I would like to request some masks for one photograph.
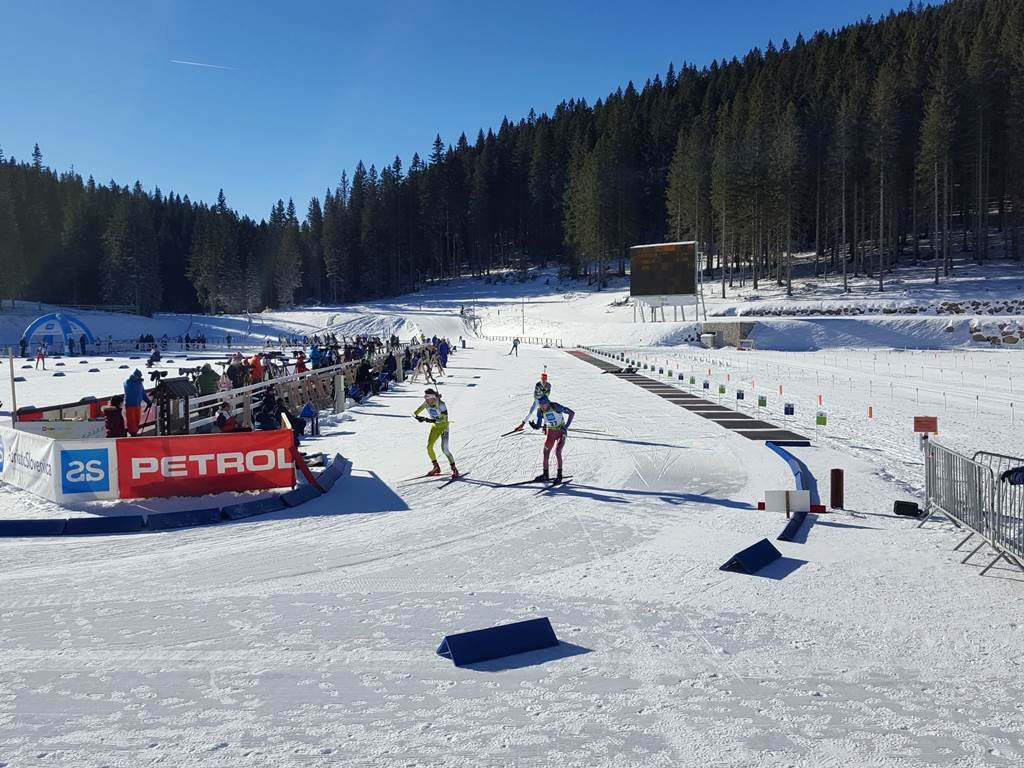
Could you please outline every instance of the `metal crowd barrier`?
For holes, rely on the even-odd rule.
[[[956,525],[968,529],[968,534],[953,550],[958,550],[976,535],[982,540],[961,562],[966,563],[987,544],[998,554],[981,572],[982,576],[999,561],[1004,560],[1024,570],[1024,491],[1024,487],[1003,479],[1003,473],[1010,469],[1024,467],[1024,459],[981,451],[970,458],[934,441],[929,441],[925,447],[926,503],[927,516],[919,523],[920,528],[933,514],[943,514]]]
[[[323,409],[334,406],[336,410],[343,408],[346,387],[355,381],[356,370],[364,360],[360,359],[325,367],[311,369],[306,372],[265,379],[261,382],[238,388],[220,390],[214,394],[197,396],[189,399],[187,419],[189,431],[209,427],[215,420],[214,414],[221,403],[229,403],[232,415],[239,416],[244,426],[251,427],[254,401],[261,400],[268,388],[273,387],[278,396],[286,401],[290,407],[297,409],[308,401],[319,409]],[[389,352],[394,352],[401,371],[401,360],[407,347],[415,353],[422,352],[423,345],[402,345],[390,350],[386,347],[381,351],[370,356],[367,360],[372,366],[382,366]],[[402,371],[402,376],[412,375],[414,371]]]
[[[511,343],[514,339],[518,338],[521,344],[531,344],[545,347],[556,348],[563,349],[563,344],[562,339],[557,339],[545,337],[521,336],[497,336],[481,335],[480,338],[490,341],[507,342]]]

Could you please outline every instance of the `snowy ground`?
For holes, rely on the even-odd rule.
[[[711,397],[752,415],[762,414],[812,437],[817,445],[828,446],[870,462],[882,478],[895,480],[906,492],[923,493],[923,463],[913,427],[913,416],[938,416],[939,441],[970,456],[978,449],[1024,457],[1024,355],[1018,350],[909,350],[844,348],[809,352],[706,350],[691,348],[652,348],[616,347],[611,350],[685,375],[684,382],[674,382],[685,391],[703,391],[703,381],[709,381]],[[796,412],[793,417],[783,416],[783,405],[793,402]],[[817,413],[825,412],[827,426],[815,427]],[[767,407],[757,408],[758,395],[767,397]],[[736,400],[737,390],[743,390],[744,400]],[[718,395],[719,386],[725,386],[726,393]]]
[[[216,527],[138,536],[0,541],[0,659],[0,763],[10,766],[327,766],[823,766],[1013,766],[1024,758],[1019,576],[997,567],[984,580],[949,551],[955,537],[942,522],[923,530],[887,514],[897,490],[868,459],[827,443],[802,455],[820,476],[836,464],[847,468],[847,512],[820,518],[805,533],[805,543],[778,544],[787,559],[758,578],[718,571],[729,554],[782,528],[783,518],[752,508],[765,489],[789,487],[789,469],[768,450],[559,351],[524,348],[520,358],[506,356],[506,346],[477,342],[454,358],[442,388],[452,414],[452,445],[466,480],[439,490],[437,481],[404,482],[425,468],[425,428],[408,417],[420,397],[415,383],[353,410],[315,443],[354,459],[355,470],[326,497],[286,513]],[[538,471],[541,438],[531,432],[499,440],[525,414],[533,381],[547,364],[556,398],[580,411],[565,457],[572,484],[540,496],[529,487],[501,487]],[[539,615],[551,616],[562,647],[460,670],[432,652],[443,634]]]

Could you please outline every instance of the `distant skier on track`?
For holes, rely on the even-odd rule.
[[[554,483],[561,483],[563,479],[563,466],[562,453],[566,438],[567,432],[575,416],[575,412],[571,409],[558,403],[550,401],[547,396],[541,396],[537,401],[537,422],[530,422],[530,426],[534,429],[544,428],[546,437],[543,453],[543,472],[535,479],[539,481],[549,480],[549,458],[552,448],[554,448],[557,466],[557,476]]]
[[[518,348],[520,341],[518,337],[514,338],[512,343],[512,347],[507,355],[510,356],[514,353],[518,358]]]
[[[546,371],[541,373],[539,381],[535,384],[534,391],[534,399],[526,416],[512,432],[517,432],[523,430],[525,424],[531,420],[538,405],[538,402],[541,397],[550,397],[551,389],[551,385],[548,381],[548,377]]]
[[[427,388],[425,392],[425,401],[415,411],[413,415],[419,422],[432,424],[427,443],[427,453],[432,462],[433,466],[426,476],[438,476],[441,472],[434,447],[435,443],[440,439],[442,450],[449,462],[451,470],[451,476],[453,480],[459,477],[454,458],[449,448],[449,426],[447,406],[442,400],[438,392],[432,388]],[[425,409],[429,417],[419,416]]]

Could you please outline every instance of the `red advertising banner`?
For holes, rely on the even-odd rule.
[[[293,458],[293,432],[288,430],[160,437],[124,438],[117,440],[118,485],[121,498],[192,496],[229,491],[250,491],[293,486],[295,481]]]

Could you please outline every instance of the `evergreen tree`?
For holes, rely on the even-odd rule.
[[[25,284],[24,261],[21,245],[21,237],[15,212],[13,197],[5,176],[0,175],[0,299],[9,297],[13,301],[20,296]]]
[[[103,302],[117,304],[132,304],[138,314],[150,314],[160,307],[161,289],[156,240],[156,235],[144,198],[138,188],[136,192],[124,194],[115,206],[110,222],[103,236],[104,249],[102,294]]]
[[[295,293],[302,282],[302,253],[299,227],[294,202],[290,199],[285,213],[279,224],[281,231],[277,246],[277,255],[274,274],[274,285],[277,303],[282,306],[289,306],[294,303]]]

